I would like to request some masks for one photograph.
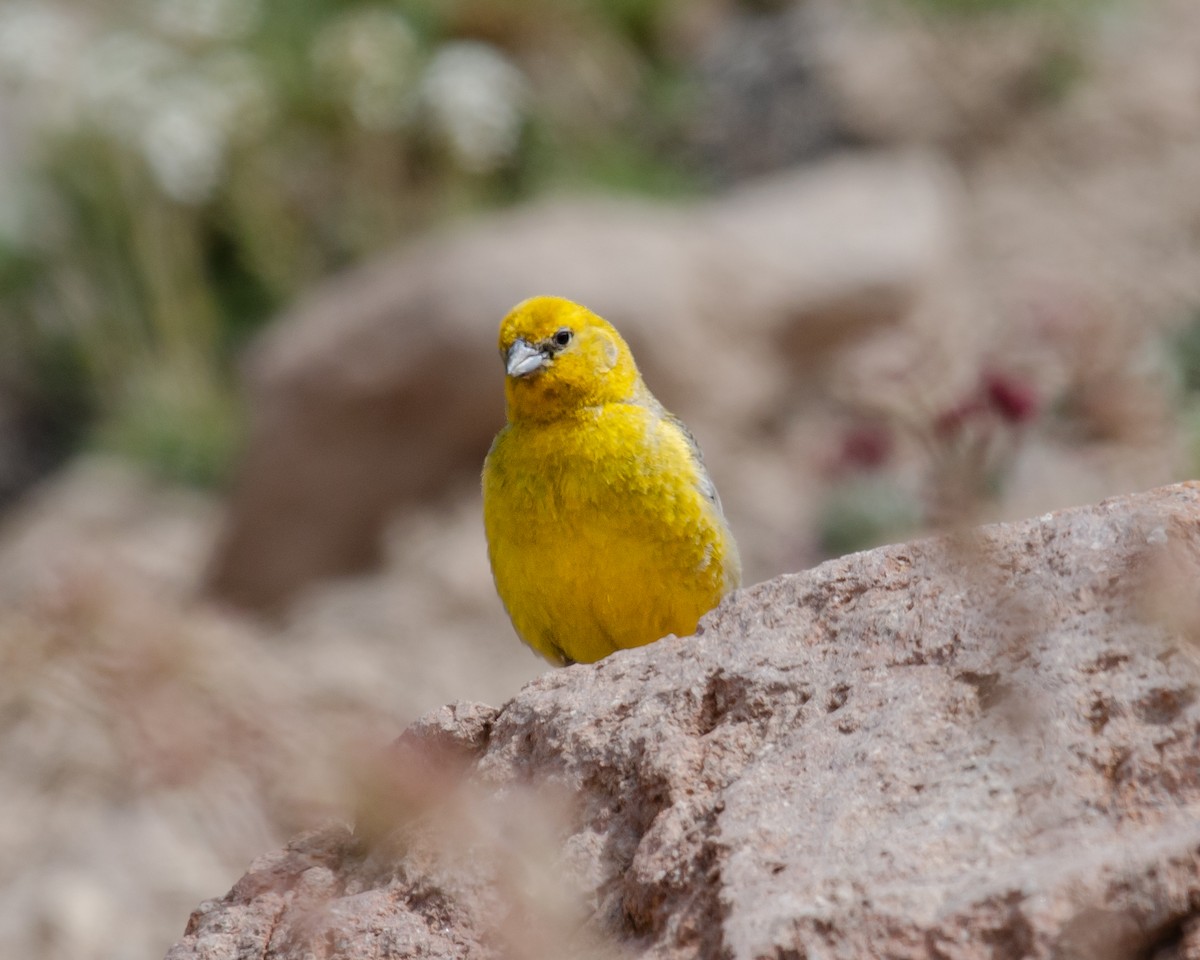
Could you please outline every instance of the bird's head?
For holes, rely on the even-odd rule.
[[[615,328],[583,306],[559,297],[537,296],[518,304],[500,323],[499,348],[506,372],[505,390],[509,420],[527,419],[552,420],[590,406],[635,399],[641,381],[630,349]]]

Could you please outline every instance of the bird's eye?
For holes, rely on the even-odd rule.
[[[561,328],[554,334],[553,339],[554,344],[561,348],[567,346],[570,342],[573,336],[572,330],[565,328]]]

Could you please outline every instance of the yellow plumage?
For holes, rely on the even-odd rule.
[[[670,633],[691,635],[700,617],[741,581],[737,548],[695,442],[681,422],[665,411],[644,385],[628,347],[613,326],[580,305],[555,297],[535,297],[516,306],[500,325],[499,347],[507,372],[505,387],[508,422],[494,440],[483,469],[484,518],[495,585],[519,636],[552,663],[594,662],[620,649],[644,645]]]

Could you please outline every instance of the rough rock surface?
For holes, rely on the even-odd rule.
[[[696,638],[674,639],[539,677],[501,709],[461,703],[430,714],[403,737],[354,834],[341,825],[298,838],[287,850],[260,859],[226,897],[202,904],[169,960],[263,957],[393,957],[596,956],[776,958],[1172,958],[1192,955],[1200,894],[1200,676],[1194,649],[1200,630],[1200,485],[1185,484],[954,537],[885,547],[742,590],[704,621]],[[568,877],[578,885],[578,915],[564,903]]]

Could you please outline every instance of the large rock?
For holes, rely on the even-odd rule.
[[[204,902],[168,958],[605,956],[775,958],[1163,958],[1195,956],[1200,883],[1200,709],[1195,644],[1200,624],[1200,485],[1186,484],[1016,523],[854,555],[741,591],[706,619],[695,638],[674,639],[542,676],[501,709],[462,704],[434,712],[408,732],[364,802],[357,835],[339,825],[298,838],[287,850],[260,859],[224,899]]]
[[[745,187],[721,199],[689,207],[616,200],[553,200],[448,231],[326,285],[270,330],[248,363],[252,434],[232,499],[226,535],[212,567],[211,585],[224,598],[258,607],[278,606],[312,580],[371,565],[377,558],[384,521],[393,512],[458,486],[474,485],[490,439],[502,422],[502,371],[494,350],[498,321],[515,302],[537,293],[566,294],[607,316],[627,335],[657,395],[689,422],[718,465],[714,438],[750,438],[782,410],[830,347],[907,318],[944,274],[957,246],[954,179],[939,162],[916,155],[883,154],[835,160],[822,167]],[[729,505],[762,501],[732,482],[723,486]],[[760,526],[778,529],[790,518],[773,515]],[[975,355],[967,348],[954,352],[969,369]]]

